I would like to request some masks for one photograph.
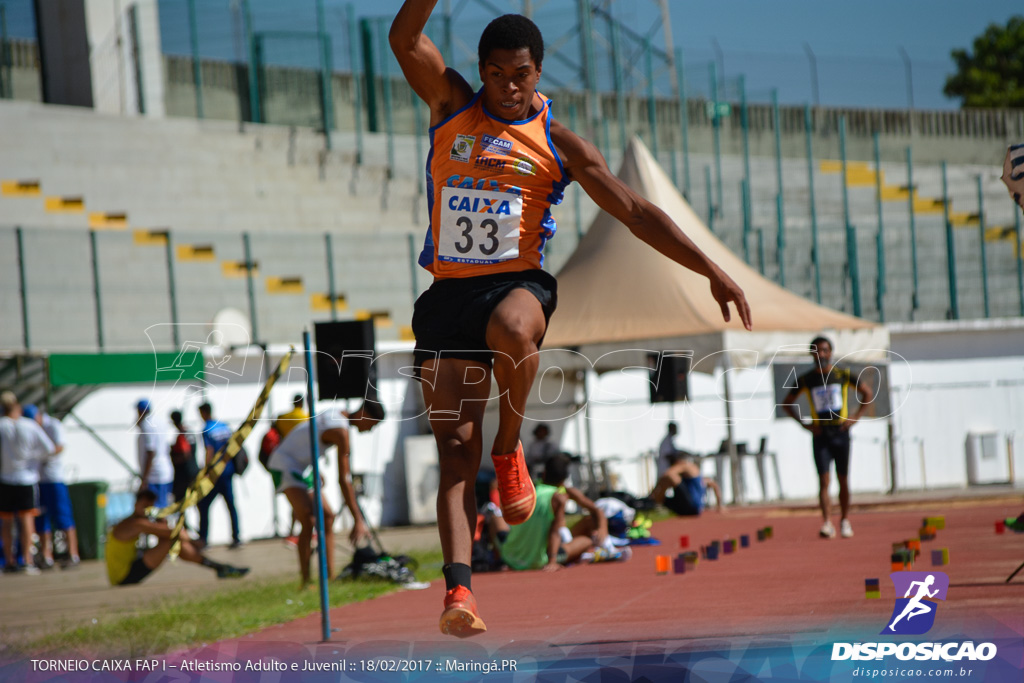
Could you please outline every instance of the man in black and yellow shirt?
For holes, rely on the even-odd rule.
[[[850,446],[849,430],[860,418],[873,396],[871,388],[863,382],[855,381],[848,369],[834,367],[832,363],[833,344],[826,337],[817,337],[811,343],[810,349],[816,367],[798,378],[796,387],[785,398],[783,409],[813,435],[813,453],[819,478],[819,503],[824,522],[819,534],[825,538],[835,537],[835,529],[830,519],[831,503],[829,492],[830,476],[830,463],[834,460],[840,492],[841,519],[840,532],[843,537],[852,537],[853,531],[848,516],[850,500],[848,477]],[[812,414],[809,422],[805,422],[796,410],[795,402],[802,392],[806,395]],[[860,403],[851,416],[848,409],[848,397],[852,386],[856,387]]]

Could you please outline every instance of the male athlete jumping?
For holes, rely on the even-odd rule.
[[[426,167],[430,222],[419,263],[435,276],[434,284],[416,301],[412,323],[416,339],[416,363],[439,452],[440,478],[437,507],[447,592],[439,627],[444,633],[464,637],[485,631],[471,588],[470,554],[476,515],[474,484],[483,449],[481,429],[493,371],[500,395],[499,425],[491,450],[504,520],[515,526],[531,516],[536,500],[519,437],[526,401],[538,367],[538,352],[557,299],[555,279],[541,269],[544,244],[557,230],[550,209],[561,201],[564,188],[575,179],[602,209],[619,219],[631,232],[674,261],[706,276],[726,321],[731,301],[747,329],[752,328],[749,306],[740,287],[717,266],[666,215],[615,177],[596,148],[553,119],[550,101],[535,90],[541,77],[544,45],[540,30],[526,17],[506,14],[490,23],[479,40],[478,67],[483,87],[475,93],[464,77],[446,66],[440,52],[423,31],[437,0],[406,0],[392,24],[389,42],[411,88],[429,105],[431,149]]]

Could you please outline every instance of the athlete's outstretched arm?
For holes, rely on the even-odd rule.
[[[636,236],[670,259],[709,278],[712,294],[720,306],[724,320],[729,321],[731,317],[728,303],[733,302],[745,327],[750,330],[752,326],[750,307],[740,287],[699,249],[665,212],[637,194],[611,172],[597,148],[556,121],[551,122],[551,136],[568,173],[600,207],[623,223]]]
[[[446,67],[440,49],[422,32],[438,0],[406,0],[393,21],[389,35],[389,42],[406,79],[416,94],[427,103],[431,110],[431,125],[435,125],[462,106],[472,97],[472,89],[464,79],[455,71]]]

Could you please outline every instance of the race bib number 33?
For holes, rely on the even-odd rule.
[[[453,187],[444,187],[441,194],[440,231],[438,246],[438,258],[443,261],[472,264],[482,264],[495,263],[517,258],[519,254],[520,225],[522,216],[522,198],[520,194]]]

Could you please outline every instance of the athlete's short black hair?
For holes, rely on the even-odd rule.
[[[544,483],[555,486],[560,486],[568,477],[570,463],[570,459],[563,454],[556,454],[551,456],[546,460],[542,479]]]
[[[383,405],[378,401],[371,399],[365,399],[360,409],[365,416],[377,421],[382,421],[386,414]]]
[[[481,64],[485,63],[493,49],[502,49],[515,50],[523,48],[528,49],[536,67],[540,67],[542,63],[544,54],[544,44],[542,35],[535,23],[525,16],[516,14],[507,14],[495,19],[486,27],[481,35],[478,47],[478,57]]]
[[[810,346],[810,350],[813,354],[822,343],[829,345],[830,350],[834,350],[834,346],[830,340],[826,337],[822,336],[819,336],[812,340]]]

